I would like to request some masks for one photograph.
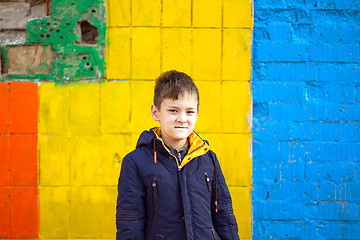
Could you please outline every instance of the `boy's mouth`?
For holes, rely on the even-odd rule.
[[[187,127],[185,127],[175,126],[176,129],[187,129]]]

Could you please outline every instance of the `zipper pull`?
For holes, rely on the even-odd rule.
[[[181,168],[183,167],[179,166],[178,167],[178,171],[181,171]]]
[[[157,198],[157,179],[155,176],[152,180],[152,186],[154,197],[155,198]]]
[[[204,173],[205,179],[207,184],[208,190],[210,193],[211,191],[211,187],[210,178],[208,174],[206,173]]]

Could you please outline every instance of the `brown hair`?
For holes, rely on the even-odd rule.
[[[197,106],[197,110],[199,110],[199,93],[197,88],[191,77],[184,73],[175,70],[172,70],[162,73],[156,81],[154,92],[154,104],[160,111],[160,107],[163,100],[167,98],[174,100],[178,99],[178,96],[186,92],[190,94],[195,94],[198,102]]]

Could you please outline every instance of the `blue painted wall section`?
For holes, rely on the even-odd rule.
[[[359,134],[360,102],[360,0],[254,0],[253,65],[252,91],[253,95],[253,181],[252,203],[253,207],[253,239],[360,239],[360,138]]]

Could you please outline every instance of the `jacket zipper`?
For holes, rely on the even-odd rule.
[[[182,167],[180,166],[181,162],[179,162],[175,156],[169,151],[165,145],[166,144],[162,141],[164,140],[161,140],[163,146],[169,154],[175,158],[177,164],[178,170],[179,171],[181,171]],[[187,155],[191,155],[190,154],[196,151],[205,145],[204,141],[200,146],[196,148],[187,154]],[[180,160],[180,155],[179,158]]]
[[[205,179],[207,186],[209,192],[211,192],[212,189],[211,188],[210,178],[208,174],[206,173],[204,173]]]
[[[153,177],[152,182],[153,204],[153,215],[151,227],[150,232],[148,238],[148,240],[150,240],[153,233],[155,223],[156,215],[156,200],[158,196],[157,191],[157,178],[155,177]]]

